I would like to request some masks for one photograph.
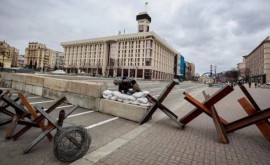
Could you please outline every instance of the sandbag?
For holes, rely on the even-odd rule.
[[[131,101],[137,101],[135,100],[137,99],[132,96],[128,96],[128,99]]]
[[[130,104],[132,102],[128,100],[123,100],[123,103]]]
[[[119,98],[123,100],[129,100],[128,97],[128,95],[124,94],[119,94],[118,98]]]
[[[117,101],[122,102],[123,100],[119,98],[117,98]]]
[[[144,97],[150,93],[149,91],[143,91],[142,94],[143,92],[143,97]]]
[[[147,107],[151,105],[148,103],[145,104],[141,103],[142,104],[138,104],[142,106],[147,106]]]
[[[121,93],[118,91],[113,91],[112,94],[113,96],[117,96],[118,97]]]
[[[136,101],[132,101],[129,103],[133,104],[138,105],[139,103],[137,100]]]
[[[112,91],[110,90],[106,90],[102,92],[104,93],[102,94],[107,95],[112,95]]]
[[[109,99],[115,101],[117,100],[117,96],[113,96]]]
[[[113,96],[111,95],[107,95],[103,94],[103,98],[108,99],[109,99]]]
[[[136,100],[140,103],[144,104],[148,103],[148,99],[144,97],[143,98],[139,98]]]
[[[141,92],[137,92],[132,95],[134,98],[139,98],[143,96],[143,93]]]

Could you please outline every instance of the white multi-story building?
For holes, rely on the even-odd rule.
[[[149,26],[151,22],[151,17],[145,12],[138,14],[136,19],[138,23],[138,32],[133,34],[126,34],[114,36],[97,38],[83,40],[64,42],[60,44],[64,47],[65,59],[65,69],[69,72],[79,72],[83,71],[87,73],[96,74],[112,77],[119,76],[127,76],[142,79],[165,80],[169,80],[178,74],[179,53],[174,49],[164,40],[155,33],[149,30]]]
[[[64,66],[64,54],[63,52],[55,51],[52,55],[51,64],[52,62],[52,68],[55,69],[62,69]]]

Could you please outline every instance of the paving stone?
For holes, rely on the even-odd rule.
[[[255,126],[250,126],[229,134],[230,144],[224,144],[220,142],[216,129],[211,118],[204,114],[202,114],[187,125],[184,130],[180,130],[167,118],[163,118],[151,127],[127,143],[117,150],[113,152],[105,158],[99,161],[106,164],[122,159],[121,164],[128,162],[131,164],[138,162],[145,165],[158,164],[166,164],[170,165],[183,164],[254,164],[269,164],[270,160],[270,145],[260,132]],[[220,116],[231,122],[247,115],[236,100],[244,96],[240,89],[236,87],[233,93],[216,104],[216,108]],[[261,108],[270,107],[270,102],[265,98],[270,98],[270,94],[269,90],[263,89],[248,89]],[[171,109],[180,117],[184,116],[194,108],[191,104],[185,103],[179,108]],[[213,93],[219,89],[215,88],[208,88],[207,93]],[[200,100],[204,100],[203,95],[200,93],[194,96]]]

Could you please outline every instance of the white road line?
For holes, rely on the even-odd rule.
[[[115,120],[119,118],[120,117],[115,117],[110,119],[109,119],[95,124],[85,127],[85,129],[90,129],[95,127],[109,122]]]
[[[67,118],[73,117],[86,114],[94,112],[95,111],[86,111],[88,112],[84,112],[72,115],[68,116]]]
[[[72,115],[68,116],[67,118],[78,116],[90,113],[95,112],[93,111],[86,111],[88,112],[84,112]],[[58,118],[55,119],[58,120]]]
[[[67,106],[62,106],[55,108],[57,109],[69,107],[73,106],[75,105],[65,105]],[[45,111],[48,109],[43,109]]]
[[[42,98],[39,96],[34,96],[32,97],[27,97],[27,99],[31,99],[38,98]]]
[[[46,103],[51,102],[55,102],[55,100],[50,100],[48,101],[36,102],[30,103],[31,105],[35,104]]]

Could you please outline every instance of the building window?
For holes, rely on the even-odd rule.
[[[139,32],[143,32],[143,25],[139,25]]]

